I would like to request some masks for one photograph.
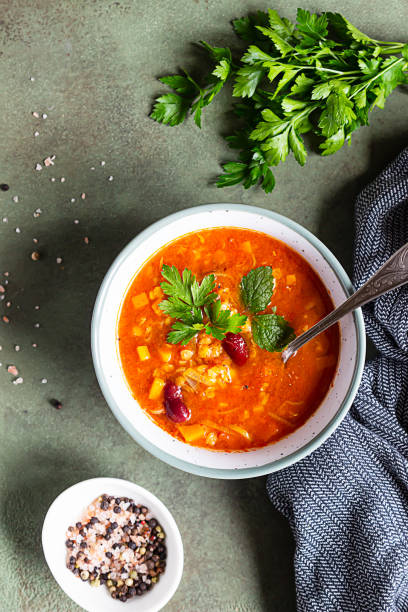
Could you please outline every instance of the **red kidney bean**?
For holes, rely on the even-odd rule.
[[[243,337],[239,334],[235,334],[228,332],[222,342],[222,345],[224,349],[234,362],[238,365],[244,365],[249,357],[249,350],[247,345]]]
[[[174,422],[179,423],[187,421],[191,415],[190,409],[184,404],[181,387],[170,381],[168,381],[164,388],[164,404],[168,418]]]

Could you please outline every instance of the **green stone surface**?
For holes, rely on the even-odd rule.
[[[191,43],[204,38],[214,44],[235,43],[228,21],[251,10],[269,6],[263,2],[234,0],[118,0],[72,0],[0,1],[0,44],[1,112],[0,183],[10,184],[10,191],[0,193],[0,278],[9,271],[6,299],[0,304],[0,314],[11,318],[8,325],[0,321],[1,440],[0,455],[1,542],[1,609],[10,612],[65,612],[79,610],[57,586],[44,561],[39,537],[45,511],[58,492],[84,478],[107,475],[129,479],[151,490],[167,504],[179,523],[185,547],[185,572],[179,589],[166,611],[225,612],[294,611],[295,595],[292,564],[294,548],[288,524],[267,500],[264,478],[230,482],[210,480],[183,473],[163,464],[140,448],[117,423],[102,397],[93,372],[89,343],[90,318],[96,293],[109,264],[125,244],[142,229],[171,212],[202,203],[225,201],[258,205],[286,214],[318,235],[350,271],[353,234],[353,202],[357,193],[407,142],[407,93],[400,89],[391,96],[384,111],[373,111],[371,126],[355,133],[352,146],[327,159],[311,154],[304,169],[291,159],[276,171],[277,187],[271,195],[238,187],[220,191],[210,182],[229,155],[221,136],[229,124],[224,113],[227,91],[205,113],[201,132],[191,123],[173,130],[156,124],[147,117],[154,97],[162,88],[155,78],[184,66],[196,73],[203,57]],[[360,28],[381,40],[407,39],[408,3],[397,0],[363,2],[323,0],[319,4],[306,2],[304,8],[341,11]],[[278,1],[272,6],[288,17],[294,17],[299,0]],[[15,363],[25,383],[15,386],[5,367]],[[55,165],[36,172],[35,165],[49,155],[56,155]],[[33,238],[38,238],[41,261],[32,262]],[[48,401],[56,397],[64,406],[58,412]],[[45,120],[32,117],[34,111],[49,115]],[[35,219],[32,214],[38,207],[43,212]]]

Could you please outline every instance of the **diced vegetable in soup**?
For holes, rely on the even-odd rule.
[[[188,444],[214,450],[235,451],[261,447],[277,441],[302,425],[319,406],[332,383],[339,354],[339,329],[334,326],[307,344],[284,365],[281,359],[281,351],[289,341],[312,326],[334,307],[320,278],[301,256],[282,242],[260,232],[236,228],[226,227],[204,230],[186,235],[166,245],[152,256],[137,273],[125,297],[119,320],[119,350],[124,373],[133,395],[152,420],[171,435]]]

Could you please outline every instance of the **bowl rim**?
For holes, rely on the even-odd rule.
[[[131,481],[118,478],[101,476],[80,481],[66,488],[57,495],[48,508],[44,518],[41,533],[41,542],[44,556],[49,569],[58,586],[62,589],[71,600],[81,607],[82,606],[77,599],[59,580],[58,572],[54,570],[54,565],[50,558],[49,548],[54,545],[49,543],[49,525],[52,520],[53,509],[58,506],[60,499],[67,496],[75,490],[85,489],[91,483],[100,486],[101,491],[107,488],[113,488],[123,486],[128,487],[135,492],[134,495],[141,494],[149,500],[146,505],[153,501],[160,511],[165,517],[167,531],[171,530],[175,540],[176,556],[178,560],[175,576],[170,588],[163,595],[154,609],[158,612],[172,599],[178,588],[182,578],[184,567],[184,550],[182,538],[176,522],[171,512],[165,504],[153,493],[147,489]]]
[[[356,331],[357,352],[353,374],[347,393],[336,414],[328,424],[311,440],[299,449],[279,459],[263,465],[244,468],[224,469],[204,467],[181,460],[158,448],[133,427],[125,417],[105,380],[99,357],[99,321],[111,280],[122,263],[132,251],[158,230],[175,221],[187,216],[220,210],[226,211],[235,210],[269,217],[295,231],[311,243],[321,254],[333,271],[347,296],[351,295],[354,288],[348,275],[333,253],[311,232],[298,223],[283,215],[260,207],[241,204],[217,203],[193,206],[166,216],[144,229],[131,240],[117,256],[105,275],[96,298],[91,323],[91,349],[95,373],[103,395],[109,407],[121,425],[137,443],[157,458],[172,466],[193,474],[217,479],[241,479],[265,475],[285,468],[299,461],[311,453],[324,443],[340,424],[351,406],[359,387],[365,361],[366,343],[365,328],[361,307],[353,312],[353,318]]]

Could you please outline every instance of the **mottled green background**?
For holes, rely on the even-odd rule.
[[[353,144],[327,160],[312,154],[302,169],[292,159],[277,170],[277,189],[267,197],[261,190],[244,191],[239,187],[218,191],[211,182],[228,154],[221,135],[229,125],[224,113],[227,91],[205,113],[202,132],[191,123],[177,129],[163,128],[147,118],[152,99],[161,89],[155,78],[183,66],[196,72],[203,59],[191,43],[203,38],[215,44],[235,43],[228,21],[251,10],[268,7],[264,1],[202,0],[101,1],[79,0],[0,0],[0,182],[11,185],[7,193],[0,192],[0,218],[7,217],[9,223],[0,223],[0,275],[10,272],[7,298],[0,304],[0,313],[10,316],[10,325],[0,322],[1,440],[0,453],[1,476],[0,609],[9,612],[65,612],[79,610],[59,589],[45,564],[39,542],[43,515],[53,498],[67,486],[85,478],[107,475],[130,479],[152,490],[168,505],[178,521],[185,545],[185,570],[181,586],[165,610],[197,612],[288,612],[296,608],[292,565],[294,546],[287,524],[266,499],[264,478],[233,482],[206,480],[170,468],[140,449],[116,422],[102,397],[93,373],[89,345],[90,316],[98,287],[110,263],[123,246],[142,229],[168,213],[201,203],[223,201],[260,205],[288,215],[318,234],[350,270],[353,201],[361,186],[401,149],[407,138],[407,94],[399,90],[388,100],[385,111],[374,111],[371,126],[354,135]],[[349,19],[376,38],[391,40],[407,39],[408,3],[401,0],[343,1],[304,2],[304,8],[341,10]],[[298,1],[278,1],[273,6],[288,17],[294,17]],[[16,363],[25,381],[14,387],[5,366]],[[55,153],[55,166],[36,172],[35,163]],[[38,237],[42,260],[31,262],[32,238]],[[64,402],[59,412],[47,402],[52,397]],[[45,120],[32,118],[33,110],[49,115]],[[43,211],[37,219],[32,216],[37,207]]]

